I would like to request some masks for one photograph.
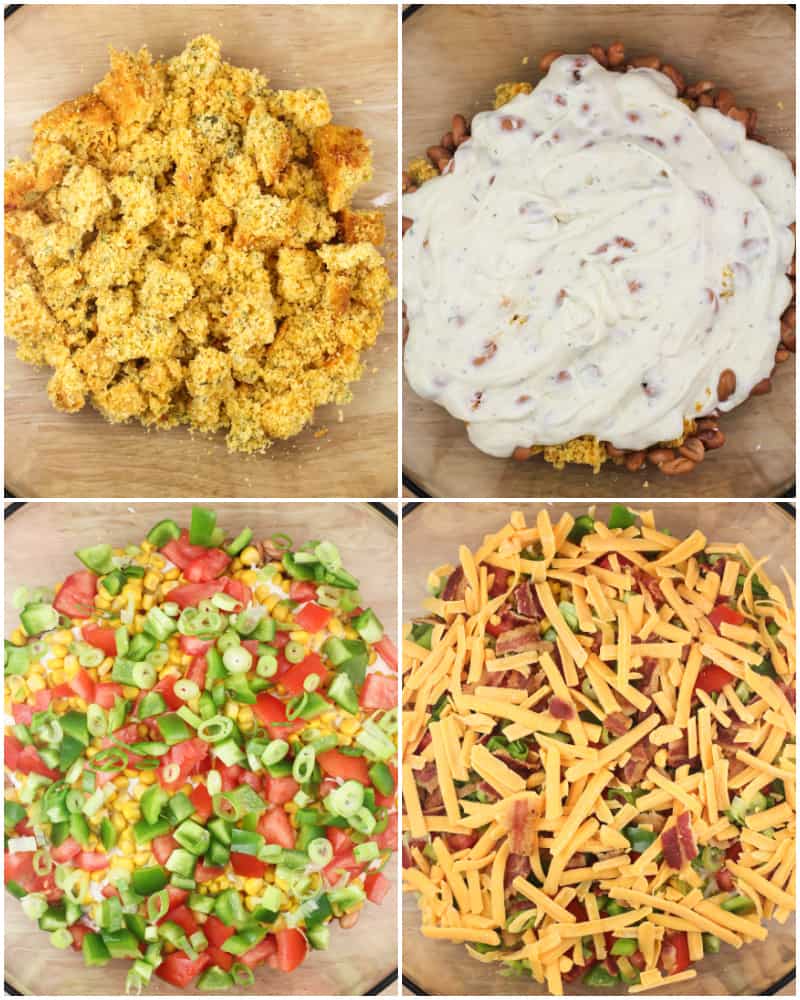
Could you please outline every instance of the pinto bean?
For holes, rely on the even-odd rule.
[[[408,338],[410,331],[410,325],[408,320],[404,316],[403,321],[403,326],[402,341],[404,346]]]
[[[661,72],[669,78],[675,85],[678,97],[682,96],[686,87],[685,79],[678,69],[668,63],[661,67]]]
[[[675,459],[675,451],[671,448],[656,447],[649,450],[647,454],[647,458],[653,465],[660,466],[664,463]]]
[[[724,402],[732,396],[736,390],[736,377],[734,372],[730,369],[724,369],[720,375],[718,380],[717,393],[720,402]]]
[[[667,475],[678,475],[690,473],[695,467],[695,463],[691,459],[684,457],[678,457],[674,459],[663,463],[659,467],[661,472]]]
[[[641,450],[632,452],[626,456],[624,464],[627,470],[633,472],[638,471],[645,465],[646,457],[646,452]]]
[[[732,118],[732,119],[741,123],[746,129],[749,121],[749,114],[747,110],[741,109],[734,106],[730,108],[727,116]]]
[[[695,435],[703,444],[705,450],[715,450],[723,446],[725,442],[725,437],[722,431],[717,428],[711,428],[707,429],[701,429],[696,431]]]
[[[693,435],[685,439],[678,449],[680,455],[696,463],[703,461],[705,450],[702,441]]]
[[[747,109],[748,117],[746,128],[748,135],[754,134],[757,125],[758,117],[757,109],[749,108]]]
[[[732,91],[726,88],[721,88],[715,98],[715,105],[720,112],[725,116],[735,105],[735,99]]]
[[[606,441],[605,446],[606,452],[612,457],[622,457],[626,456],[627,452],[626,450],[618,448],[607,442]]]
[[[514,449],[513,458],[518,461],[525,461],[531,457],[533,453],[531,448],[529,448],[519,446]]]
[[[624,44],[620,41],[615,41],[607,49],[608,65],[611,68],[619,68],[625,63],[625,49]]]
[[[629,65],[635,68],[646,68],[654,70],[660,70],[661,66],[661,62],[658,56],[654,55],[649,55],[647,56],[637,57],[630,61]]]
[[[787,349],[783,347],[776,349],[775,358],[776,363],[782,363],[789,359],[791,352]]]
[[[714,90],[714,83],[705,79],[704,81],[700,81],[687,87],[686,94],[690,99],[696,99],[700,96]]]
[[[403,216],[402,221],[402,234],[405,235],[407,231],[411,228],[413,224],[413,219]]]
[[[601,65],[606,68],[609,66],[608,55],[603,47],[596,43],[589,46],[589,54]]]
[[[469,129],[466,120],[463,115],[457,114],[452,117],[452,134],[457,147],[469,137]]]
[[[750,397],[765,395],[771,392],[772,388],[771,378],[767,377],[759,381],[753,388],[750,393]]]
[[[360,912],[359,910],[338,917],[340,926],[344,929],[352,928],[358,921],[360,916]]]
[[[705,107],[713,107],[713,99],[711,95],[707,93],[700,95],[697,99],[698,106]]]
[[[554,61],[565,53],[561,50],[551,50],[541,57],[539,64],[540,72],[547,73],[550,67]]]
[[[432,146],[427,149],[426,154],[431,162],[441,173],[450,161],[452,153],[442,146]]]
[[[402,176],[402,189],[403,193],[407,193],[411,187],[412,189],[412,181],[410,176],[407,172],[403,171]]]
[[[451,153],[455,151],[456,145],[452,132],[447,132],[442,137],[440,141],[440,145]]]

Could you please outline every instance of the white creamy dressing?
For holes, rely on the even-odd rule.
[[[403,214],[414,221],[404,238],[404,294],[410,330],[405,352],[405,371],[413,389],[468,423],[470,440],[485,453],[508,457],[517,446],[561,443],[587,433],[622,448],[637,449],[680,436],[684,419],[738,406],[773,368],[782,313],[791,300],[791,286],[785,274],[793,253],[794,177],[789,159],[774,148],[746,139],[743,125],[708,107],[693,112],[677,99],[673,83],[650,69],[612,74],[589,56],[561,56],[530,95],[520,95],[500,109],[475,116],[471,140],[459,146],[448,172],[405,197]],[[719,374],[729,367],[736,375],[736,391],[723,403],[716,397]]]

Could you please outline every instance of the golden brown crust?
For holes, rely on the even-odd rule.
[[[204,432],[227,428],[231,450],[256,451],[303,428],[319,405],[348,398],[347,383],[361,374],[359,351],[373,342],[382,324],[383,305],[393,294],[383,258],[372,245],[384,239],[380,212],[351,212],[348,206],[356,187],[371,175],[370,149],[361,131],[330,125],[331,109],[322,90],[273,91],[260,73],[223,63],[216,40],[201,35],[168,62],[154,62],[145,49],[136,54],[111,52],[111,69],[90,94],[63,103],[35,122],[31,162],[12,162],[6,172],[6,330],[24,361],[55,367],[47,390],[54,406],[71,413],[90,403],[114,423],[133,419],[164,427],[184,422]]]

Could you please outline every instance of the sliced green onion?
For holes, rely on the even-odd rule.
[[[332,810],[336,815],[347,817],[354,815],[363,805],[364,797],[364,787],[359,781],[349,780],[330,792],[329,798]]]
[[[108,731],[108,719],[105,711],[99,705],[93,704],[89,704],[87,711],[87,727],[89,731],[93,736],[100,737],[107,735]]]
[[[333,858],[333,848],[329,840],[323,836],[310,841],[307,847],[308,856],[311,862],[315,867],[324,868]]]
[[[169,909],[169,895],[167,889],[162,889],[148,897],[146,907],[148,919],[151,923],[155,923],[162,919],[167,913]]]
[[[136,663],[133,668],[132,674],[134,685],[142,689],[151,689],[157,680],[157,672],[155,667],[151,664],[145,661]]]
[[[277,673],[278,663],[276,656],[269,654],[264,654],[259,657],[256,667],[256,672],[259,676],[267,679],[272,677]]]
[[[316,755],[312,746],[306,745],[299,751],[294,760],[292,770],[292,777],[300,784],[305,784],[312,776],[316,761]]]
[[[219,742],[229,737],[233,731],[234,727],[233,721],[229,718],[220,715],[216,715],[211,718],[203,722],[197,729],[197,735],[206,742],[213,743]]]
[[[175,693],[181,700],[186,701],[199,697],[200,689],[198,685],[193,681],[186,678],[181,678],[174,684],[173,689]]]
[[[261,756],[261,761],[263,765],[267,767],[276,764],[285,758],[289,750],[289,746],[288,742],[282,739],[275,739],[268,744]]]
[[[286,660],[291,663],[297,663],[302,662],[305,657],[305,648],[301,643],[294,641],[290,641],[285,645],[284,653]]]
[[[224,651],[223,658],[223,664],[228,671],[235,674],[243,674],[248,672],[252,666],[252,655],[244,646],[231,646]]]

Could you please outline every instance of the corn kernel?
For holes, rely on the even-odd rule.
[[[333,636],[342,637],[344,633],[344,627],[338,618],[332,617],[328,623],[328,629]]]
[[[150,594],[146,594],[142,599],[141,603],[143,610],[148,611],[154,606],[156,600],[154,595]]]
[[[164,580],[167,581],[173,582],[178,580],[180,576],[180,570],[177,568],[173,568],[164,573]],[[163,589],[163,583],[162,585],[162,591]]]
[[[289,616],[289,609],[284,605],[276,605],[272,610],[272,615],[277,621],[286,622]]]
[[[166,564],[166,559],[159,553],[154,553],[151,557],[149,561],[150,565],[158,569],[163,568]]]
[[[94,602],[96,607],[101,610],[109,610],[112,606],[112,601],[107,597],[99,593],[95,597]],[[121,605],[117,605],[119,608]]]
[[[255,910],[259,904],[259,900],[255,897],[249,895],[245,900],[245,908],[251,912]]]
[[[256,588],[255,592],[255,596],[258,601],[263,603],[267,600],[271,593],[270,588],[264,585],[261,585]]]
[[[47,686],[43,678],[39,676],[30,676],[28,679],[27,684],[29,691],[36,692],[44,690]]]
[[[121,788],[127,789],[128,783],[128,779],[123,775],[118,775],[113,779],[113,783],[116,787]]]
[[[297,642],[301,643],[306,644],[310,641],[310,637],[309,633],[303,630],[290,631],[290,639]]]
[[[140,692],[138,688],[134,686],[126,685],[123,688],[123,693],[125,697],[129,699],[133,699],[137,698]]]
[[[257,896],[261,892],[263,883],[261,879],[257,878],[247,878],[244,884],[244,890],[249,895]]]
[[[139,779],[140,783],[146,786],[154,783],[156,779],[156,774],[152,771],[143,770],[139,775]]]
[[[340,732],[346,735],[354,735],[360,727],[360,722],[356,719],[345,719],[340,723],[339,728]]]
[[[248,586],[252,587],[257,582],[258,578],[256,572],[253,570],[245,570],[238,575],[240,580]]]
[[[27,638],[24,632],[21,628],[16,628],[12,634],[11,640],[14,645],[19,646],[25,645],[27,641]]]
[[[249,567],[252,566],[257,566],[260,560],[260,556],[258,550],[252,546],[247,546],[240,554],[239,558],[242,564]]]
[[[51,634],[50,638],[52,642],[55,642],[60,644],[69,646],[74,639],[74,637],[71,631],[67,629],[61,629]]]
[[[370,650],[368,662],[370,666],[375,663],[377,659],[377,655],[374,650]]]
[[[51,677],[53,684],[53,686],[57,686],[63,683],[65,683],[66,679],[65,671],[62,669],[53,669],[51,672]]]
[[[58,670],[63,670],[65,657],[57,657],[48,662],[48,667],[49,671]],[[44,668],[40,663],[35,666],[35,672],[44,673]]]
[[[239,711],[239,707],[237,703],[232,701],[226,702],[225,711],[225,716],[233,720],[237,719]]]
[[[291,588],[291,580],[287,579],[282,580],[280,585],[283,591],[288,594]]]
[[[58,643],[50,643],[50,651],[53,656],[62,659],[68,655],[69,651],[68,646]]]
[[[131,822],[136,822],[140,817],[140,810],[138,805],[134,802],[128,802],[123,805],[121,810],[126,819]]]
[[[279,595],[272,593],[269,594],[271,595],[264,600],[264,605],[268,612],[272,612],[278,603],[280,599]]]
[[[117,832],[120,833],[126,828],[127,824],[124,818],[121,814],[115,812],[111,818],[112,824]]]
[[[143,581],[144,589],[149,592],[155,592],[158,588],[161,582],[159,575],[155,572],[150,571],[145,574]]]

